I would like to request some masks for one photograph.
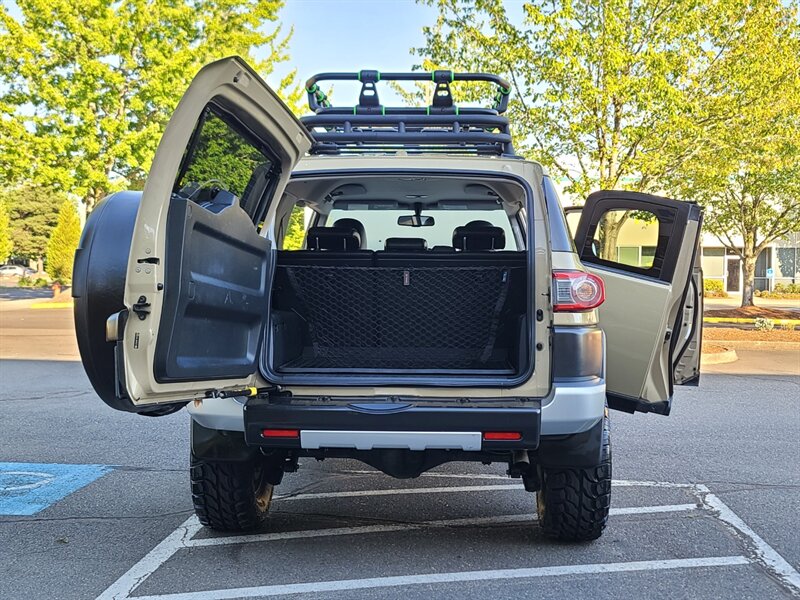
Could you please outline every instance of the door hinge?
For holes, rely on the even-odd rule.
[[[147,298],[144,296],[139,296],[137,303],[133,304],[132,309],[134,313],[138,316],[139,320],[144,320],[150,312],[150,308],[151,304],[147,302]]]

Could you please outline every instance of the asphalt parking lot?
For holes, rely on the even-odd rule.
[[[534,496],[504,474],[504,466],[448,465],[415,480],[396,481],[353,461],[306,461],[277,488],[270,519],[261,532],[245,536],[225,537],[200,527],[192,515],[187,472],[188,418],[184,413],[156,419],[113,412],[95,398],[78,362],[67,360],[21,360],[26,348],[14,348],[16,360],[0,360],[0,428],[3,438],[0,468],[0,598],[141,598],[168,600],[280,597],[317,598],[480,598],[489,597],[578,598],[767,598],[800,597],[800,531],[796,522],[800,507],[800,356],[795,352],[741,353],[741,362],[709,368],[700,388],[679,391],[672,417],[613,414],[614,486],[611,523],[600,541],[579,546],[544,541],[536,528]],[[50,312],[34,319],[57,319],[47,327],[59,328],[58,316]],[[34,358],[41,358],[42,349],[31,349]],[[5,315],[6,333],[13,322]]]

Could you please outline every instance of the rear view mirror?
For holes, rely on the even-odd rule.
[[[408,215],[398,217],[397,224],[401,226],[424,227],[432,226],[436,223],[432,216]]]

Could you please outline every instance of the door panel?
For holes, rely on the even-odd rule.
[[[127,269],[124,301],[130,312],[118,348],[122,368],[119,378],[132,404],[137,407],[201,399],[210,391],[248,387],[256,384],[256,360],[267,309],[267,285],[272,244],[270,231],[258,232],[262,221],[266,220],[272,200],[282,192],[292,168],[312,143],[308,133],[269,87],[239,58],[227,58],[208,65],[198,73],[170,119],[153,160],[136,219]]]
[[[681,326],[682,333],[678,347],[674,354],[674,385],[699,386],[702,337],[703,298],[703,276],[698,252],[696,258],[689,290],[684,303],[684,313]]]
[[[599,309],[599,318],[607,339],[607,362],[606,375],[609,407],[631,412],[669,413],[674,383],[695,381],[699,375],[699,358],[702,276],[698,271],[699,284],[692,281],[694,266],[697,260],[701,213],[696,205],[633,192],[602,191],[591,195],[583,208],[576,235],[576,243],[583,265],[605,281],[606,299]]]
[[[247,377],[255,371],[257,353],[262,331],[262,321],[267,317],[267,278],[270,241],[257,234],[247,213],[238,204],[215,214],[183,198],[176,198],[171,202],[169,210],[164,303],[156,348],[154,368],[157,382],[196,381]]]

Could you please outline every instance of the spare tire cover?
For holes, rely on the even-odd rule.
[[[117,391],[117,375],[115,361],[115,342],[106,342],[106,322],[108,317],[124,309],[124,288],[133,230],[142,192],[120,192],[103,199],[89,215],[76,252],[73,273],[72,295],[74,299],[74,316],[77,340],[84,369],[95,391],[106,404],[117,410],[140,413],[153,416],[167,414],[180,409],[184,404],[161,406],[137,407],[132,403],[124,389]]]

